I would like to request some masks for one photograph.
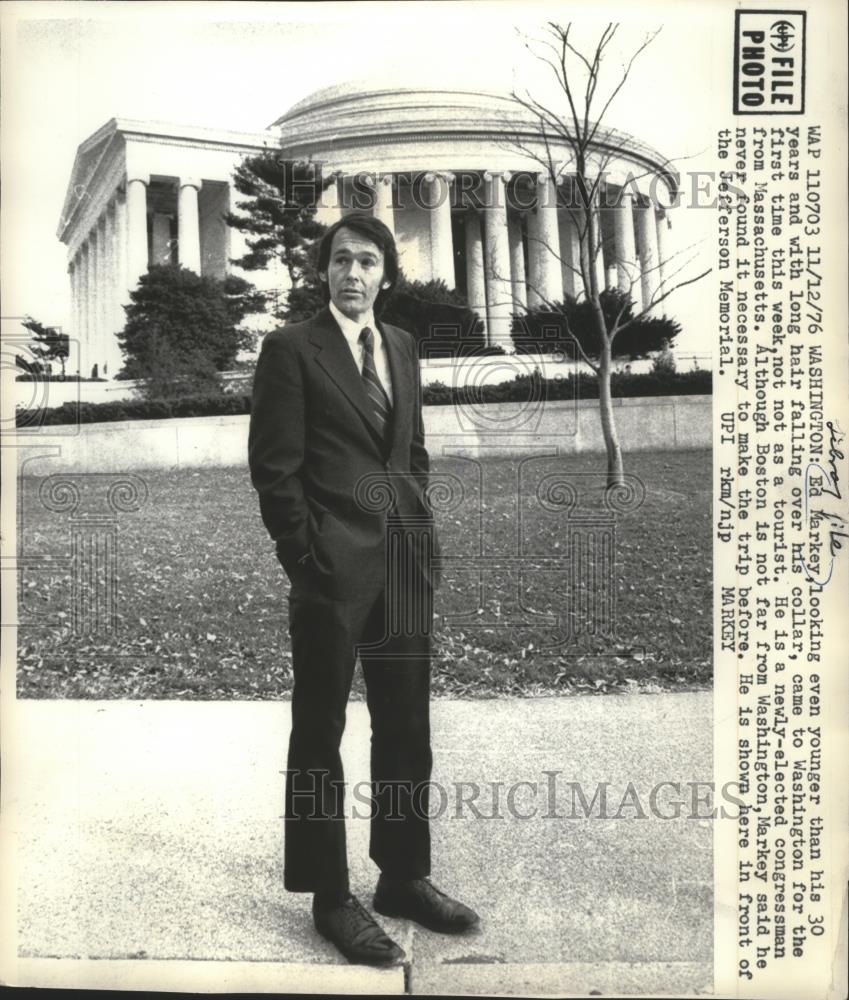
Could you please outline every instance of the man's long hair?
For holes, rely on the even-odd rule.
[[[393,291],[399,276],[398,252],[392,232],[382,221],[366,213],[355,212],[345,216],[331,226],[323,236],[319,245],[317,261],[317,272],[326,274],[330,261],[332,241],[337,232],[344,228],[377,245],[384,257],[384,280],[390,282],[390,287],[379,291],[374,304],[374,312],[377,317]],[[322,278],[322,290],[326,302],[330,301],[329,283]]]

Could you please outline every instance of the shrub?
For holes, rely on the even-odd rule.
[[[130,293],[131,303],[126,309],[126,325],[117,337],[125,356],[124,377],[142,380],[141,392],[149,399],[172,398],[179,399],[187,395],[205,395],[220,388],[220,373],[231,368],[239,351],[251,347],[250,334],[239,326],[246,315],[264,309],[261,298],[247,281],[232,275],[221,280],[198,275],[182,266],[155,265],[141,276],[138,287]]]
[[[383,310],[382,319],[411,333],[417,342],[419,355],[422,359],[465,357],[504,353],[501,348],[487,347],[485,343],[484,325],[477,313],[468,306],[462,294],[447,287],[444,282],[438,280],[429,282],[409,281],[402,276]]]
[[[571,357],[578,355],[573,338],[566,332],[567,325],[585,353],[593,359],[598,359],[599,351],[592,314],[592,304],[585,299],[578,301],[569,297],[562,303],[554,303],[554,310],[531,310],[520,316],[513,316],[512,335],[517,354],[562,352]],[[643,358],[656,351],[667,349],[681,332],[680,323],[666,316],[649,316],[635,319],[616,336],[613,343],[613,356],[620,358]],[[616,317],[621,315],[620,322],[630,321],[634,314],[634,304],[627,295],[616,289],[607,289],[600,294],[600,302],[608,327],[611,328]]]
[[[674,355],[667,346],[657,354],[653,360],[652,369],[652,373],[664,376],[676,373],[676,363]]]

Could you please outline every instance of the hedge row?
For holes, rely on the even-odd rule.
[[[60,382],[101,383],[108,380],[104,377],[84,377],[77,374],[55,375],[48,375],[41,372],[35,374],[27,373],[17,375],[15,381],[20,382],[37,382],[40,384],[46,382]]]
[[[578,399],[599,399],[598,379],[595,375],[581,373],[560,378],[544,379],[536,369],[533,375],[518,376],[512,380],[489,386],[454,387],[435,382],[425,388],[425,403],[432,405],[450,405],[456,402],[478,402],[482,403],[521,402],[531,399],[565,400]],[[712,372],[703,370],[681,373],[644,373],[612,374],[611,389],[613,397],[650,397],[680,395],[710,395],[712,391]]]
[[[201,396],[190,396],[173,400],[151,400],[133,399],[112,401],[101,403],[67,402],[59,406],[42,410],[21,408],[16,412],[17,427],[29,426],[148,420],[218,415],[238,415],[250,412],[250,394],[211,394]]]
[[[129,400],[100,403],[66,403],[61,406],[42,410],[17,410],[17,426],[24,427],[47,425],[163,419],[181,417],[246,414],[250,412],[250,394],[234,393],[190,397],[174,400]],[[537,370],[533,375],[518,376],[512,380],[489,386],[468,387],[451,387],[439,382],[424,387],[424,405],[450,405],[456,402],[494,403],[544,398],[553,400],[598,398],[598,382],[595,376],[584,374],[555,379],[543,379]],[[665,374],[649,373],[614,374],[610,380],[614,397],[637,397],[683,395],[709,395],[712,391],[711,371],[697,371]]]

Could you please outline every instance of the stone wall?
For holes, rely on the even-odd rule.
[[[34,446],[20,452],[23,475],[44,475],[60,471],[102,472],[235,466],[246,464],[248,416],[227,416],[47,427],[21,435],[18,443]],[[425,408],[426,442],[432,457],[454,452],[472,456],[520,455],[557,449],[562,455],[603,451],[597,400],[544,402],[532,404],[507,403],[465,407],[441,406]],[[614,399],[617,426],[624,453],[645,450],[708,448],[711,444],[712,396],[675,396],[652,398]]]

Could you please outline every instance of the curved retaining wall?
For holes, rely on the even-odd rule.
[[[17,436],[23,475],[43,475],[63,471],[90,472],[120,472],[147,469],[176,469],[233,466],[246,464],[248,415],[44,427]],[[424,408],[427,447],[432,457],[455,452],[473,457],[515,455],[558,449],[561,454],[604,451],[597,400],[488,404],[467,407],[431,406]],[[616,424],[624,451],[707,448],[711,446],[712,396],[672,396],[668,397],[625,398],[614,400]]]

